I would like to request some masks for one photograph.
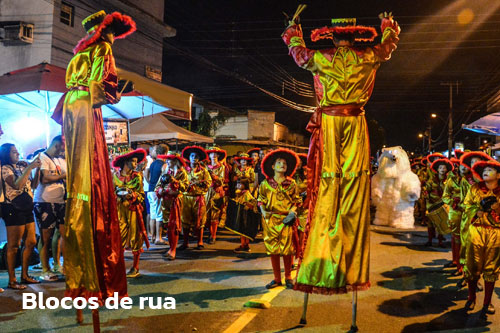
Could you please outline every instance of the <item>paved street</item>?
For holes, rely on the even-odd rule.
[[[100,311],[102,330],[174,332],[222,332],[230,327],[230,331],[255,332],[345,332],[349,330],[351,319],[351,294],[332,296],[311,295],[309,299],[308,324],[304,329],[297,326],[301,314],[303,294],[297,291],[278,289],[269,294],[264,285],[272,280],[271,264],[264,252],[263,243],[251,244],[252,254],[235,256],[232,250],[238,245],[239,238],[223,231],[216,245],[207,245],[204,251],[189,250],[178,253],[178,258],[172,262],[162,260],[160,247],[153,248],[143,254],[141,265],[142,277],[129,280],[129,294],[135,303],[131,310],[110,310],[104,309]],[[466,288],[458,290],[456,285],[459,278],[451,275],[452,270],[442,268],[451,256],[449,249],[428,248],[421,246],[426,240],[426,232],[422,226],[410,232],[372,226],[371,239],[371,290],[358,293],[358,326],[361,332],[414,332],[437,331],[460,332],[500,332],[500,314],[491,315],[486,322],[478,318],[483,296],[479,292],[477,307],[468,315],[462,310],[467,296]],[[92,331],[90,310],[84,311],[85,321],[83,326],[76,325],[74,310],[21,310],[21,291],[6,290],[0,297],[0,327],[2,332],[24,331],[35,332],[54,330],[61,332]],[[139,309],[139,297],[174,297],[177,301],[175,310]],[[46,297],[52,296],[63,297],[64,282],[45,283],[28,288],[26,292],[43,292]],[[270,309],[247,310],[242,306],[246,301],[262,297],[272,298]],[[500,310],[500,288],[496,287],[492,303]],[[0,285],[4,287],[7,283],[6,272],[1,272]],[[131,253],[126,252],[127,268],[131,266]]]

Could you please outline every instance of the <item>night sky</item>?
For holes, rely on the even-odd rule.
[[[193,93],[197,96],[239,111],[250,109],[276,112],[276,119],[294,130],[303,131],[311,114],[294,110],[267,95],[244,80],[296,103],[315,105],[311,95],[312,77],[309,72],[296,66],[280,37],[285,27],[283,11],[292,15],[300,2],[309,5],[300,16],[307,47],[312,48],[331,47],[331,42],[312,43],[309,37],[312,29],[330,25],[331,18],[356,17],[359,25],[380,26],[379,12],[392,11],[402,30],[399,44],[390,61],[382,65],[378,72],[373,95],[366,107],[368,118],[376,119],[386,132],[387,146],[400,145],[409,150],[417,149],[423,145],[417,134],[423,132],[431,120],[436,149],[445,150],[447,146],[447,134],[445,126],[449,108],[449,87],[440,83],[458,81],[460,85],[453,92],[455,140],[465,142],[468,148],[477,148],[478,136],[472,132],[460,130],[461,124],[469,123],[485,114],[487,99],[500,88],[500,37],[500,1],[483,0],[477,1],[421,0],[363,1],[240,1],[166,1],[165,22],[177,29],[177,36],[166,39],[163,74],[166,83]],[[430,113],[438,113],[438,118],[430,120]]]

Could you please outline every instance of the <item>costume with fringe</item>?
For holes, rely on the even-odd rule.
[[[205,197],[212,183],[212,180],[207,169],[199,163],[194,169],[189,166],[186,167],[188,178],[188,185],[183,195],[182,222],[182,227],[188,229],[192,227],[196,229],[201,229],[205,226],[206,220],[206,204]]]
[[[310,293],[332,294],[345,292],[349,289],[363,290],[369,288],[369,245],[370,167],[368,130],[363,108],[372,94],[376,72],[382,62],[389,60],[398,40],[399,28],[393,20],[384,19],[381,26],[383,34],[381,44],[366,48],[344,46],[321,50],[313,50],[306,48],[300,24],[292,24],[283,32],[282,37],[297,65],[313,73],[318,108],[311,118],[307,128],[311,135],[308,159],[308,187],[309,215],[307,223],[303,258],[300,263],[295,289]],[[337,32],[332,30],[319,32],[320,35]]]

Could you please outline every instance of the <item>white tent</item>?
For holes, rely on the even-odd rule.
[[[183,143],[181,142],[206,143],[214,143],[213,139],[190,131],[176,125],[170,121],[164,116],[160,114],[145,117],[137,120],[130,124],[130,138],[131,142],[162,141]]]

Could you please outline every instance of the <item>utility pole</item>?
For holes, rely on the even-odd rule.
[[[452,119],[453,111],[452,113],[453,107],[453,86],[456,86],[456,92],[458,95],[458,86],[461,84],[457,81],[455,82],[441,82],[442,87],[443,86],[449,86],[449,113],[448,134],[448,155],[451,159],[451,156],[453,148],[453,117]]]
[[[428,151],[430,155],[432,152],[432,135],[431,130],[432,128],[430,120],[429,119],[428,134]]]

